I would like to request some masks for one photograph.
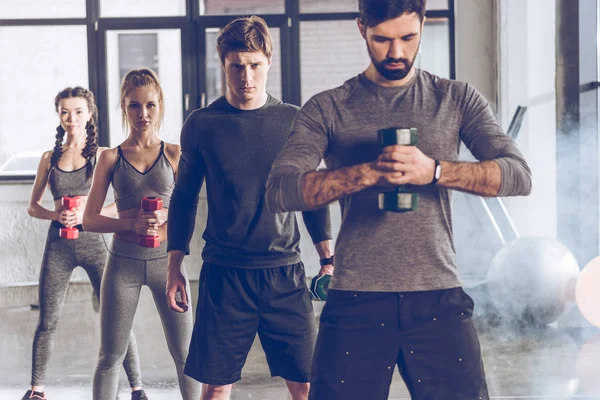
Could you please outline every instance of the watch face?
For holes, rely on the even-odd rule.
[[[441,174],[441,165],[437,165],[435,171],[435,178],[438,179],[440,178]]]

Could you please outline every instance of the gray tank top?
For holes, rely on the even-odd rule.
[[[56,166],[51,169],[49,173],[49,181],[50,190],[54,199],[57,200],[64,196],[88,196],[92,182],[92,177],[87,178],[86,171],[87,163],[82,167],[72,171],[65,171]],[[92,162],[92,167],[95,168],[95,156],[88,163]]]
[[[117,210],[120,211],[135,208],[140,208],[141,200],[144,196],[153,196],[162,198],[164,208],[168,208],[175,181],[174,170],[164,153],[164,142],[161,142],[161,147],[159,155],[155,162],[146,172],[142,173],[127,161],[124,157],[120,146],[118,146],[118,159],[113,169],[111,178]]]

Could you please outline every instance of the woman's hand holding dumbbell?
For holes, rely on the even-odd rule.
[[[145,212],[141,211],[139,216],[131,220],[130,229],[139,235],[146,236],[153,236],[158,234],[159,219],[155,212]]]

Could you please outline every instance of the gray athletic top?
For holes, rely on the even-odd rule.
[[[49,181],[50,190],[54,200],[58,200],[64,196],[88,196],[92,182],[92,177],[86,177],[86,168],[88,163],[92,163],[92,168],[95,167],[95,157],[90,160],[90,161],[80,168],[72,171],[65,171],[56,166],[51,169],[49,175]]]
[[[301,179],[304,174],[315,169],[324,156],[327,168],[334,169],[375,160],[380,153],[376,130],[391,127],[416,127],[418,131],[418,148],[428,156],[439,160],[458,161],[460,142],[464,142],[478,160],[495,160],[502,170],[502,181],[499,196],[527,195],[531,189],[531,171],[514,141],[503,132],[485,99],[470,84],[444,79],[418,69],[412,80],[402,87],[382,87],[370,81],[362,74],[347,81],[343,86],[317,94],[304,105],[296,118],[287,144],[274,163],[267,185],[266,197],[270,209],[276,212],[305,209],[301,191]],[[331,288],[345,290],[389,292],[435,290],[460,286],[455,259],[450,202],[451,191],[441,186],[410,186],[411,190],[419,194],[419,210],[400,214],[378,210],[378,189],[370,188],[341,199],[342,223],[336,243],[336,268]]]
[[[113,169],[111,178],[117,210],[120,211],[135,208],[140,208],[141,204],[141,199],[145,196],[151,196],[160,197],[163,202],[163,207],[168,208],[175,180],[174,170],[164,153],[164,142],[161,142],[161,147],[159,155],[154,163],[148,170],[143,173],[139,171],[124,158],[120,145],[118,148],[118,159]]]

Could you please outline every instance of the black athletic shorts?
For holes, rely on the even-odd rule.
[[[304,267],[302,263],[272,268],[252,269],[227,267],[204,262],[201,270],[196,320],[185,369],[187,375],[203,383],[214,385],[226,385],[240,380],[242,369],[257,333],[260,339],[272,376],[280,376],[287,380],[295,382],[308,382],[316,334],[316,326],[310,294],[306,282]]]
[[[387,400],[395,364],[396,364],[413,400],[488,400],[488,395],[478,338],[472,321],[473,301],[460,287],[445,290],[393,293],[330,290],[321,317],[312,370],[310,400]]]

